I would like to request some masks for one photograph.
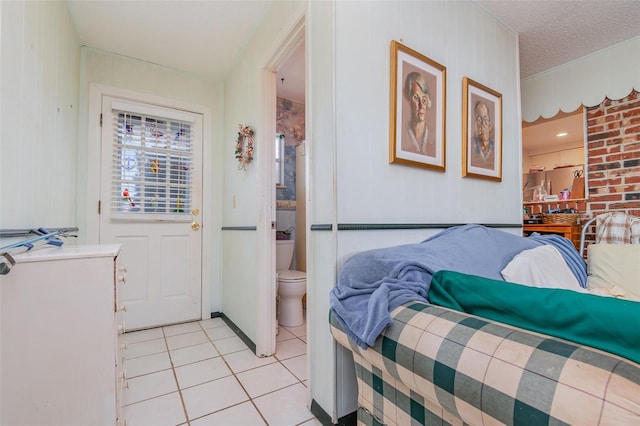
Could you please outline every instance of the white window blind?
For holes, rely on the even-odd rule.
[[[192,124],[185,113],[184,120],[148,114],[142,111],[118,110],[114,108],[112,117],[114,133],[112,167],[111,216],[116,219],[160,220],[179,221],[190,220],[192,201],[192,161],[193,157],[192,138]]]

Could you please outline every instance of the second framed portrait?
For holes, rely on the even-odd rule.
[[[416,51],[394,40],[391,42],[390,127],[390,147],[389,162],[429,168],[445,172],[445,112],[446,68]]]
[[[462,150],[463,156],[462,173],[463,177],[473,177],[497,181],[502,181],[502,98],[501,94],[466,77],[463,80],[463,109]]]

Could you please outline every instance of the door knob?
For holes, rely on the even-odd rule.
[[[196,222],[193,222],[191,226],[192,230],[197,231],[200,229],[200,224]]]

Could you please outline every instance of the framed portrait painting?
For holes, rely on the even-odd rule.
[[[415,166],[445,171],[445,112],[446,68],[412,49],[394,40],[391,43],[390,103],[390,147],[389,162]]]
[[[463,177],[473,177],[497,181],[502,181],[502,98],[501,94],[465,76],[463,82],[463,109],[462,150],[463,156],[462,173]]]

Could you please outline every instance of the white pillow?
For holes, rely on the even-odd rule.
[[[501,272],[504,279],[507,281],[534,287],[567,289],[581,292],[585,292],[566,263],[560,252],[553,245],[543,245],[533,249],[525,250],[514,257]]]
[[[588,268],[587,287],[591,289],[599,288],[610,289],[616,286],[637,297],[640,297],[640,245],[636,244],[591,244],[587,247],[588,259]]]

